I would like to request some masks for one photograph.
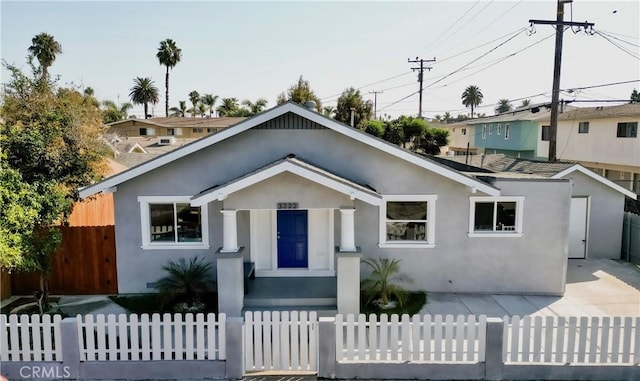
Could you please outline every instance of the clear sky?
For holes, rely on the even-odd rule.
[[[436,59],[424,80],[423,115],[430,117],[449,111],[453,116],[468,112],[461,103],[460,96],[467,85],[477,85],[484,95],[484,103],[477,111],[492,114],[497,100],[529,98],[534,102],[550,101],[553,74],[554,26],[537,24],[535,34],[528,36],[529,19],[555,20],[556,1],[519,1],[307,2],[217,2],[78,1],[16,2],[1,0],[1,58],[28,69],[25,58],[33,36],[42,32],[51,33],[64,48],[49,72],[60,75],[62,84],[92,87],[99,100],[126,101],[135,76],[151,77],[159,88],[161,102],[154,107],[155,116],[164,116],[164,69],[155,56],[161,40],[172,38],[182,50],[182,61],[170,72],[170,107],[187,98],[190,91],[252,100],[263,97],[274,107],[277,94],[285,90],[302,74],[325,105],[334,105],[339,93],[349,86],[360,88],[366,99],[373,99],[372,91],[383,91],[377,98],[378,114],[417,114],[418,102],[416,73],[412,73],[408,58]],[[628,99],[634,87],[640,90],[640,1],[576,1],[566,5],[566,20],[595,22],[595,30],[606,35],[565,32],[561,88],[566,89],[628,81],[632,83],[562,93],[563,99]],[[142,117],[142,106],[137,106],[132,112]],[[2,69],[2,82],[6,81],[7,71]],[[590,106],[594,104],[580,103],[575,106]]]

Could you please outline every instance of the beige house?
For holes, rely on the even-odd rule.
[[[210,118],[178,117],[159,117],[148,119],[128,119],[108,124],[110,133],[115,133],[122,137],[137,137],[141,136],[154,137],[174,136],[177,138],[199,138],[219,131],[229,126],[237,123],[245,119],[244,117],[214,117]]]
[[[441,149],[441,155],[466,155],[468,144],[469,146],[469,155],[476,155],[478,151],[477,147],[474,147],[471,138],[473,131],[473,127],[469,125],[466,121],[448,124],[440,124],[435,126],[449,131],[449,144]]]
[[[640,135],[638,131],[638,123],[640,119],[640,103],[634,103],[615,106],[579,108],[566,111],[559,115],[557,135],[557,160],[577,162],[627,189],[640,193]],[[548,138],[546,131],[549,121],[539,119],[537,143],[537,157],[547,157],[549,145]]]

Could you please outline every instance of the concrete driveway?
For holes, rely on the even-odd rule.
[[[564,297],[524,295],[472,294],[428,293],[426,306],[421,310],[420,314],[463,314],[486,315],[490,317],[501,317],[506,315],[561,316],[640,316],[640,269],[633,264],[605,259],[583,260],[569,260],[566,289]]]

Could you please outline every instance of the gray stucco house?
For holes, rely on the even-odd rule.
[[[239,317],[244,304],[243,263],[254,263],[256,277],[328,277],[336,280],[338,312],[347,313],[359,312],[360,257],[387,257],[400,259],[403,272],[416,280],[409,287],[418,291],[518,293],[559,295],[564,292],[573,196],[591,197],[590,210],[607,210],[597,237],[619,247],[622,206],[625,190],[597,176],[576,169],[556,177],[500,176],[496,174],[464,172],[407,151],[293,103],[286,103],[81,190],[81,198],[108,191],[114,193],[118,281],[120,293],[152,292],[149,286],[162,275],[161,267],[169,260],[204,256],[216,264],[220,311]],[[599,256],[599,247],[586,252]]]

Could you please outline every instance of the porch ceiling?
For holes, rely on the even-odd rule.
[[[365,186],[361,185],[318,167],[298,159],[294,155],[290,155],[284,158],[252,172],[230,181],[225,184],[206,190],[191,198],[191,206],[202,206],[212,201],[217,200],[221,201],[231,194],[252,186],[255,184],[285,172],[289,172],[348,196],[352,199],[357,199],[375,206],[379,206],[382,202],[382,196],[375,191]]]

